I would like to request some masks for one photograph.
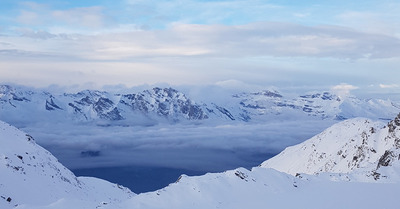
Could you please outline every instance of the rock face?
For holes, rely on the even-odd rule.
[[[278,155],[262,163],[260,167],[272,168],[294,175],[298,173],[315,174],[327,172],[332,173],[350,173],[354,171],[364,177],[375,180],[388,178],[388,176],[395,178],[398,174],[392,169],[396,169],[400,166],[391,167],[400,164],[400,113],[397,117],[386,125],[362,118],[351,119],[336,124],[314,137],[300,144],[287,148]]]
[[[0,208],[5,209],[25,204],[34,205],[44,205],[49,204],[61,199],[66,199],[70,198],[91,201],[94,208],[102,201],[109,203],[114,202],[119,199],[125,199],[134,195],[129,189],[98,179],[92,178],[78,178],[69,170],[59,163],[57,159],[47,151],[35,143],[33,137],[5,123],[0,121]]]
[[[182,93],[174,89],[170,88],[152,88],[154,89],[144,91],[140,93],[136,94],[130,94],[122,95],[120,103],[129,107],[134,111],[140,111],[146,114],[151,113],[164,117],[169,118],[176,120],[183,118],[189,120],[201,120],[209,118],[203,111],[201,107],[188,98]]]

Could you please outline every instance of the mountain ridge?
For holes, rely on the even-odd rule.
[[[75,93],[68,93],[54,94],[44,91],[36,91],[26,87],[15,87],[8,85],[0,85],[0,119],[10,123],[29,123],[38,121],[61,122],[69,122],[74,124],[89,123],[112,125],[148,125],[160,123],[183,123],[188,122],[197,123],[262,122],[273,120],[286,120],[292,118],[306,119],[311,118],[334,120],[342,120],[357,117],[366,117],[374,119],[383,119],[395,114],[400,111],[400,102],[378,99],[361,100],[353,96],[342,98],[329,92],[302,94],[292,97],[288,97],[275,90],[265,90],[257,92],[245,92],[224,96],[228,99],[224,102],[217,101],[203,102],[199,99],[195,102],[196,98],[192,99],[188,95],[170,87],[161,88],[157,87],[133,93],[110,93],[105,91],[91,90],[86,90]]]
[[[344,121],[336,124],[310,139],[300,144],[289,147],[276,156],[262,163],[260,167],[271,168],[294,175],[301,173],[315,175],[321,173],[350,173],[356,170],[360,171],[358,176],[375,180],[388,178],[385,173],[388,172],[386,168],[393,164],[400,164],[400,113],[394,119],[385,125],[381,122],[374,122],[368,119],[362,118],[357,118]],[[400,179],[394,179],[398,182]]]

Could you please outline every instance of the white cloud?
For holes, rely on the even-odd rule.
[[[400,22],[398,21],[400,17],[399,13],[397,12],[400,8],[400,4],[396,3],[389,4],[385,4],[375,5],[375,8],[368,10],[359,11],[355,10],[349,10],[336,15],[336,20],[338,20],[338,24],[349,27],[356,28],[359,30],[372,33],[380,34],[393,35],[398,36],[400,29]]]
[[[29,36],[36,35],[57,36],[58,40],[30,42],[22,39],[28,45],[14,43],[18,46],[17,50],[28,51],[46,51],[57,55],[61,50],[65,54],[88,60],[120,60],[147,57],[181,57],[194,56],[227,57],[271,56],[278,57],[327,57],[343,59],[358,59],[367,58],[374,59],[383,58],[400,57],[400,39],[382,35],[363,33],[344,28],[330,26],[318,27],[311,27],[293,24],[265,22],[238,26],[175,24],[165,30],[144,31],[140,30],[116,33],[106,33],[95,35],[73,35],[51,34],[45,31],[31,32]],[[87,21],[83,20],[81,25],[90,25],[94,27],[103,24],[102,18],[88,14]],[[79,21],[79,15],[74,15],[78,18],[71,18],[71,23]],[[59,18],[67,17],[70,16],[60,12]]]
[[[19,13],[16,17],[16,22],[20,24],[24,27],[29,27],[30,31],[34,28],[41,28],[38,30],[48,31],[55,27],[56,28],[62,28],[64,29],[59,31],[83,31],[84,28],[88,31],[95,29],[102,29],[106,28],[113,23],[113,18],[105,14],[104,8],[100,6],[70,8],[54,9],[48,5],[31,2],[25,2],[20,5],[22,6],[19,11]]]
[[[240,89],[247,85],[247,84],[243,82],[238,80],[231,79],[229,80],[220,81],[216,82],[216,85],[221,87],[225,88]]]
[[[17,17],[17,21],[24,24],[28,24],[30,25],[37,24],[41,22],[40,15],[38,13],[30,11],[21,11],[20,15]]]
[[[293,16],[300,18],[302,18],[310,16],[310,13],[294,13]]]
[[[40,86],[53,84],[66,85],[96,82],[102,85],[124,84],[128,86],[150,83],[165,82],[173,84],[209,84],[230,79],[239,80],[247,83],[279,86],[301,81],[304,86],[312,79],[314,86],[329,81],[325,86],[341,82],[354,82],[350,80],[343,80],[343,74],[347,77],[376,75],[376,78],[394,78],[396,71],[400,57],[400,40],[394,37],[358,32],[350,29],[331,26],[315,27],[284,23],[261,22],[238,26],[175,24],[164,30],[128,30],[134,28],[131,24],[127,29],[115,30],[98,34],[60,34],[37,30],[19,29],[20,36],[3,36],[0,47],[0,60],[3,66],[1,71],[6,72],[0,79],[7,82],[27,83]],[[56,75],[61,73],[65,74],[69,81]],[[395,83],[395,81],[385,79],[378,82]],[[80,71],[84,74],[74,78],[76,71]],[[36,81],[30,78],[31,72],[35,74]],[[378,73],[374,72],[383,66],[386,68]],[[361,77],[358,81],[372,82]]]
[[[392,88],[396,88],[400,87],[399,85],[395,84],[379,84],[379,87],[382,88],[389,88],[387,89]]]
[[[66,10],[56,10],[51,12],[51,17],[56,19],[57,20],[67,24],[70,25],[80,26],[92,28],[98,28],[103,27],[107,24],[108,18],[104,15],[102,7],[94,6],[96,7],[89,7],[77,8]]]
[[[355,86],[349,84],[343,83],[332,87],[331,90],[333,92],[340,97],[345,97],[349,95],[352,90],[359,89],[357,88],[359,87]]]

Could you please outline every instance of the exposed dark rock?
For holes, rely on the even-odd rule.
[[[257,104],[258,105],[246,104],[242,101],[241,103],[240,101],[240,105],[241,105],[246,108],[259,109],[267,109],[264,107],[262,107]]]
[[[311,113],[313,109],[312,109],[308,107],[303,107],[303,111],[307,113]]]
[[[52,111],[55,110],[59,109],[57,110],[62,110],[62,108],[57,105],[54,101],[54,97],[50,95],[50,96],[46,101],[46,102],[45,106],[46,110]]]
[[[382,166],[389,166],[391,161],[392,161],[395,156],[393,152],[391,151],[386,150],[385,152],[380,158],[378,162],[377,169]]]
[[[396,118],[391,121],[388,123],[389,133],[393,133],[396,128],[400,126],[400,113],[399,113]]]
[[[96,157],[100,156],[100,151],[94,150],[89,150],[85,151],[82,151],[80,154],[81,157]]]
[[[100,114],[100,118],[105,119],[111,120],[114,121],[118,120],[122,120],[124,119],[121,115],[118,109],[115,107],[114,109],[106,113]]]
[[[215,108],[221,112],[221,113],[225,115],[232,120],[235,120],[234,116],[226,109],[222,107],[215,105]]]
[[[152,88],[154,89],[144,91],[138,94],[127,94],[122,96],[120,103],[129,106],[136,111],[140,111],[144,113],[148,113],[153,112],[161,116],[168,118],[174,119],[180,115],[187,119],[192,120],[199,120],[208,118],[200,106],[195,104],[183,94],[172,88]]]
[[[265,90],[265,91],[254,93],[251,94],[254,95],[261,95],[269,97],[281,98],[282,96],[282,95],[275,91],[273,91]]]
[[[114,104],[110,99],[101,97],[102,98],[99,98],[97,102],[93,105],[94,110],[98,113],[102,113],[106,111],[114,105]]]
[[[76,113],[79,113],[77,112],[81,113],[81,111],[82,113],[81,108],[78,107],[72,103],[68,103],[69,106],[73,108]]]
[[[247,181],[247,177],[248,177],[246,174],[240,171],[236,171],[235,174],[236,176],[243,180]]]
[[[34,141],[34,139],[31,135],[27,134],[26,133],[27,140],[30,141]]]

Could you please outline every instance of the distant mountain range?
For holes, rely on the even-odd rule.
[[[25,87],[15,87],[8,85],[0,85],[0,119],[13,124],[28,124],[34,122],[54,122],[89,123],[94,122],[101,125],[150,125],[160,123],[205,122],[211,122],[224,123],[229,121],[258,122],[286,119],[304,119],[308,118],[342,120],[357,117],[367,117],[373,119],[389,119],[400,110],[400,102],[375,98],[366,100],[360,99],[353,96],[341,97],[329,92],[307,94],[291,97],[287,97],[277,91],[267,90],[256,92],[244,92],[231,95],[221,95],[228,99],[222,102],[215,101],[203,102],[196,98],[191,98],[187,95],[173,88],[161,88],[157,87],[139,92],[134,92],[129,94],[111,93],[105,91],[87,90],[72,94],[71,93],[55,94],[44,91],[38,91]]]

